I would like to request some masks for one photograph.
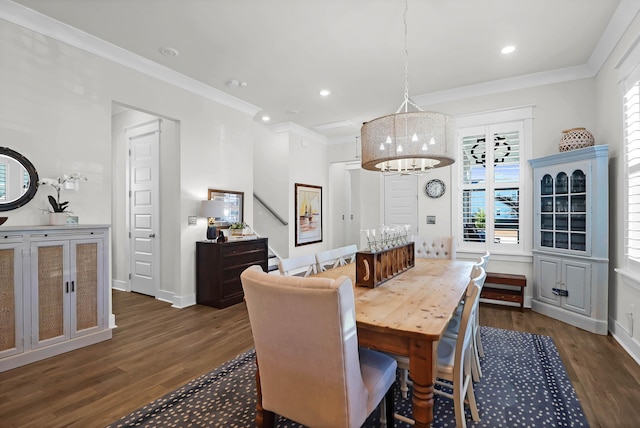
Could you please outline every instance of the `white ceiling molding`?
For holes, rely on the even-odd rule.
[[[481,96],[485,96],[503,92],[564,82],[594,77],[595,75],[586,64],[572,67],[520,76],[456,88],[448,90],[434,92],[410,97],[414,102],[422,107],[434,104],[468,98]]]
[[[182,74],[112,44],[54,19],[8,0],[0,0],[0,18],[9,22],[80,49],[160,80],[239,111],[253,117],[262,109],[251,104]]]
[[[326,145],[328,142],[328,138],[324,136],[292,122],[283,122],[270,126],[270,128],[275,134],[287,132],[290,133],[294,133],[303,137],[310,140],[321,143]]]
[[[606,28],[602,36],[598,42],[588,62],[589,67],[595,76],[598,73],[628,27],[640,11],[640,3],[636,0],[621,0]]]

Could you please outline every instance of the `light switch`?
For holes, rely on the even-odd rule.
[[[436,216],[427,216],[426,219],[427,224],[436,224]]]
[[[189,216],[188,219],[188,226],[195,226],[197,223],[197,217],[195,216]]]

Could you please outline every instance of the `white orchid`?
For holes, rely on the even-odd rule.
[[[55,198],[49,194],[48,199],[53,210],[53,212],[66,212],[67,208],[68,202],[60,202],[60,192],[65,183],[72,183],[71,189],[73,189],[75,183],[79,181],[86,181],[89,179],[79,173],[73,173],[69,175],[64,175],[55,179],[47,178],[42,178],[39,182],[40,185],[49,185],[56,189],[57,197]],[[66,186],[65,189],[70,190]]]

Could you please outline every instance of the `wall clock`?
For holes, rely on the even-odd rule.
[[[432,179],[426,183],[425,190],[426,195],[431,198],[438,198],[442,196],[445,192],[446,187],[443,181],[438,179]]]

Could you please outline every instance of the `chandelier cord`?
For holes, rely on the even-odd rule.
[[[412,101],[409,98],[408,68],[409,58],[407,43],[408,27],[407,22],[408,4],[408,0],[405,0],[405,7],[403,16],[404,30],[404,41],[405,63],[404,86],[404,101],[397,110],[395,114],[400,113],[403,108],[405,113],[408,111],[409,104],[419,111],[424,111]]]

